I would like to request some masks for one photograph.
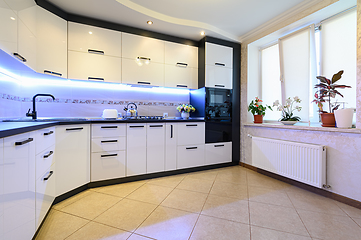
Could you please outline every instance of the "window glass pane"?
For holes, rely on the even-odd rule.
[[[279,62],[279,51],[278,44],[269,47],[261,50],[261,68],[262,90],[262,94],[261,98],[266,105],[272,106],[273,102],[277,100],[281,101],[281,92]],[[280,112],[277,112],[274,107],[274,111],[267,110],[264,119],[267,120],[278,120],[281,116]]]

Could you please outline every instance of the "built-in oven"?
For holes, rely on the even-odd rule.
[[[232,140],[232,122],[230,121],[206,121],[205,124],[205,142],[208,143],[229,142],[233,141]]]
[[[228,89],[210,88],[205,88],[205,120],[220,121],[231,121],[232,115],[232,90]]]

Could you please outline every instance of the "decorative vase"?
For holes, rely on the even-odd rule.
[[[337,128],[351,128],[352,126],[352,122],[354,110],[353,108],[347,108],[345,109],[341,109],[337,110],[334,112],[336,123]]]
[[[322,125],[320,126],[325,127],[335,127],[335,118],[334,113],[322,113],[321,116]]]
[[[254,123],[263,123],[263,115],[254,115]]]
[[[189,119],[189,113],[187,112],[181,112],[181,117],[184,119]]]

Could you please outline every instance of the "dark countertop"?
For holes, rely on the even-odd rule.
[[[6,120],[0,123],[0,138],[8,137],[14,135],[28,132],[45,128],[58,125],[86,124],[116,123],[143,123],[166,122],[204,122],[204,118],[191,118],[186,120],[182,119],[169,118],[160,120],[147,120],[125,119],[112,119],[90,118],[67,118],[59,119],[53,118],[55,119],[40,119],[39,121],[23,120],[16,119],[10,120]]]

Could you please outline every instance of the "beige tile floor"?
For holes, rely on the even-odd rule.
[[[246,239],[259,240],[288,239],[292,240],[321,239],[361,239],[361,210],[309,192],[265,176],[239,166],[174,176],[91,189],[81,193],[53,206],[36,239],[54,240],[58,239],[77,240],[117,239],[140,240],[159,239],[170,240],[174,239],[185,240],[241,240]]]

